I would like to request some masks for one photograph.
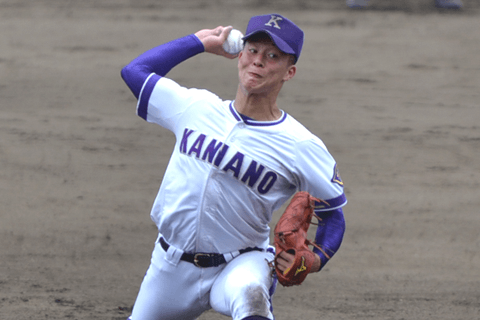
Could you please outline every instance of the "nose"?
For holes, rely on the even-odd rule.
[[[263,57],[260,55],[256,55],[254,60],[253,63],[254,65],[258,67],[262,67],[264,66]]]

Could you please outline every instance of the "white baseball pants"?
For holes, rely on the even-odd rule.
[[[268,263],[274,260],[274,254],[270,252],[253,251],[241,254],[229,262],[218,267],[200,268],[189,262],[179,260],[183,252],[171,246],[166,253],[157,240],[152,255],[151,263],[142,282],[130,319],[135,320],[184,320],[195,319],[205,311],[212,308],[216,311],[230,317],[235,320],[240,320],[246,317],[255,315],[273,319],[271,299],[277,282]]]

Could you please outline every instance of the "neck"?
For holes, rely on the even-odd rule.
[[[281,116],[282,112],[280,110],[277,106],[276,99],[276,95],[248,94],[250,93],[243,92],[239,86],[235,100],[234,106],[237,111],[242,114],[258,121],[271,121],[278,120]]]

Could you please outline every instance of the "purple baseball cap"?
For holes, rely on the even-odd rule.
[[[246,34],[242,39],[245,41],[252,36],[259,33],[266,33],[280,50],[285,53],[295,55],[295,63],[296,63],[300,55],[302,49],[304,38],[304,32],[290,20],[278,14],[269,14],[265,15],[261,15],[252,17],[249,22],[246,30]]]

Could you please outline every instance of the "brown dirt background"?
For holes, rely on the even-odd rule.
[[[149,261],[157,231],[148,216],[173,145],[173,135],[158,126],[147,124],[135,115],[135,101],[120,77],[120,69],[140,53],[158,44],[206,28],[229,24],[244,30],[251,15],[276,12],[286,15],[305,29],[306,41],[296,77],[284,87],[279,104],[322,138],[338,161],[349,202],[345,209],[347,230],[341,250],[320,274],[311,275],[301,287],[278,289],[273,303],[277,319],[480,319],[480,159],[480,36],[479,1],[464,0],[465,8],[459,11],[436,10],[432,1],[372,1],[369,10],[349,10],[342,1],[237,1],[71,0],[0,0],[0,319],[126,319]],[[226,99],[234,96],[237,79],[235,62],[203,53],[176,68],[168,75],[184,85],[211,89]],[[209,311],[200,320],[226,318]]]

